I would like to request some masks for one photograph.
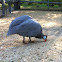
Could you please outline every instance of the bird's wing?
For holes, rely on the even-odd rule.
[[[18,31],[18,35],[19,34],[23,36],[37,36],[35,35],[40,34],[41,30],[41,28],[40,24],[32,19],[28,19],[27,21],[17,26]]]
[[[18,25],[26,21],[27,20],[33,18],[27,15],[23,15],[25,16],[22,16],[15,18],[16,19],[12,21],[10,25],[10,27],[13,27]]]

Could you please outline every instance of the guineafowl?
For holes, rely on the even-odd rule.
[[[13,34],[17,34],[21,36],[23,36],[23,43],[25,43],[25,37],[29,37],[29,42],[31,42],[31,37],[33,37],[41,39],[43,38],[46,42],[47,38],[47,35],[44,35],[42,32],[42,28],[40,24],[34,19],[30,16],[26,15],[25,15],[18,17],[14,19],[11,23],[9,27],[8,33],[7,34],[8,36]]]

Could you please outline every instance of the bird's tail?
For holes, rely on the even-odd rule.
[[[7,36],[10,36],[12,34],[8,32],[7,31]]]
[[[7,36],[9,36],[13,34],[13,32],[12,31],[8,31],[7,34]]]

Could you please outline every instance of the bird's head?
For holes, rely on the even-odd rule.
[[[43,35],[43,37],[42,37],[46,43],[47,39],[47,35]]]
[[[47,35],[39,34],[41,35],[37,35],[36,38],[43,39],[44,39],[45,43],[47,40]]]

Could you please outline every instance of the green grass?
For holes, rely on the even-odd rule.
[[[59,8],[59,5],[55,5],[52,7],[56,8]]]
[[[48,6],[47,5],[43,3],[44,4],[32,3],[26,3],[26,2],[20,5],[21,10],[22,9],[25,9],[23,8],[28,9],[48,9]]]
[[[48,9],[48,7],[46,3],[41,3],[43,4],[39,3],[30,3],[24,2],[26,3],[21,3],[20,6],[21,9],[46,9],[44,10]],[[60,6],[56,4],[53,5],[53,7],[51,3],[49,7],[51,9],[62,9],[62,6]],[[8,4],[4,4],[6,5],[4,6],[8,8]],[[11,7],[14,7],[14,4],[12,4]],[[2,7],[2,4],[0,4],[0,7]]]
[[[0,4],[0,7],[2,7],[2,4]]]

